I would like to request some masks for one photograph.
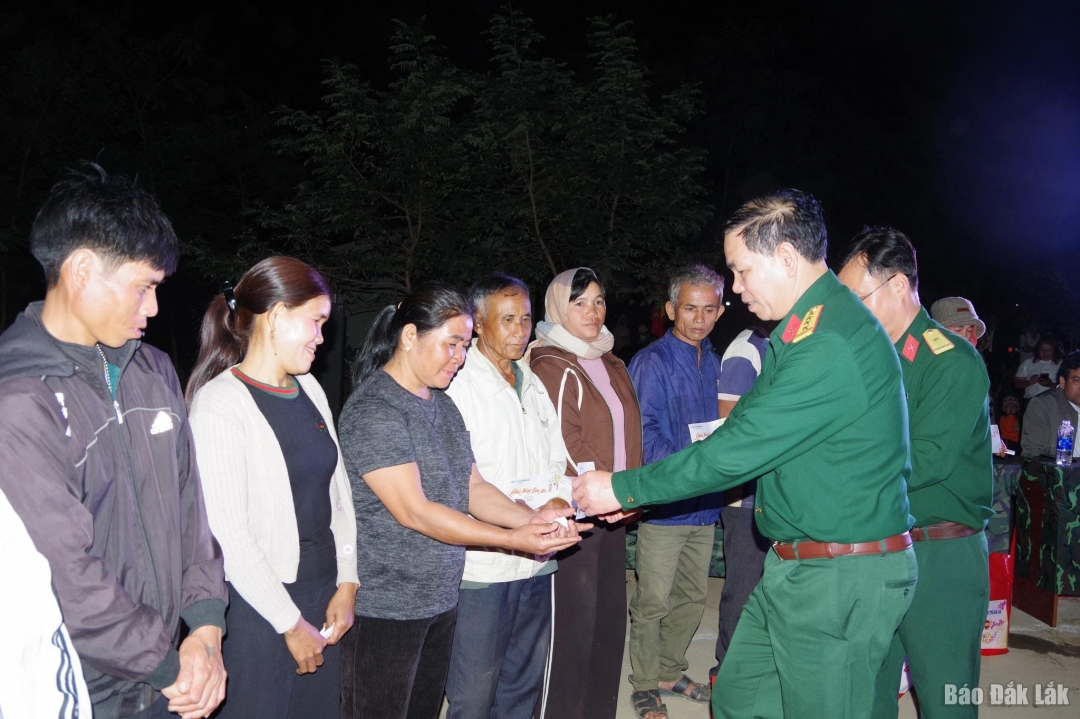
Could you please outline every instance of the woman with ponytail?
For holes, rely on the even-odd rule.
[[[241,717],[293,719],[338,719],[340,696],[340,649],[336,646],[354,622],[353,606],[358,583],[355,560],[356,530],[349,485],[324,391],[309,373],[332,304],[325,280],[315,269],[291,257],[269,257],[251,268],[234,287],[228,286],[211,303],[202,321],[199,358],[186,391],[210,528],[222,548],[230,599],[222,658],[229,676],[227,697],[218,719]]]
[[[578,530],[590,527],[569,522],[565,528],[553,520],[570,515],[570,509],[534,511],[513,501],[482,478],[476,467],[464,421],[452,399],[443,392],[465,360],[473,329],[472,311],[462,294],[444,285],[432,284],[414,290],[397,307],[389,306],[378,315],[353,366],[354,391],[341,414],[341,440],[357,518],[359,591],[356,602],[356,628],[343,641],[342,712],[343,719],[395,718],[434,719],[439,715],[450,658],[466,545],[504,548],[530,555],[543,555],[572,546],[579,540]]]

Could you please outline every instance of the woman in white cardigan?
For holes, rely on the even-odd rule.
[[[210,527],[222,548],[230,597],[223,657],[229,680],[226,700],[218,718],[336,719],[339,711],[340,675],[339,639],[352,627],[358,583],[355,556],[356,528],[351,493],[325,394],[309,372],[331,305],[328,287],[319,272],[294,258],[270,257],[251,268],[233,289],[229,285],[211,303],[202,321],[199,358],[186,391]]]

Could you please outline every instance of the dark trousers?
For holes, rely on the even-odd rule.
[[[435,719],[440,711],[450,658],[457,612],[456,608],[433,617],[414,620],[393,620],[357,616],[354,626],[343,640],[341,719]]]
[[[165,696],[159,696],[150,706],[135,715],[131,715],[128,719],[175,719],[179,715],[172,713],[167,709],[169,701]]]
[[[340,646],[327,646],[323,653],[323,665],[312,674],[296,675],[297,665],[283,638],[228,582],[229,606],[226,618],[228,629],[222,648],[223,659],[228,676],[226,699],[216,717],[222,719],[334,719],[339,715],[340,687]],[[304,618],[318,629],[325,623],[327,606],[336,590],[336,562],[331,543],[327,566],[331,573],[320,580],[304,580],[303,565],[308,558],[301,556],[302,568],[297,582],[285,586]]]
[[[765,561],[770,544],[757,530],[753,507],[723,507],[721,515],[726,574],[721,596],[719,612],[719,627],[716,646],[717,666],[721,665],[729,647],[744,606],[762,576]]]
[[[533,714],[542,686],[550,639],[552,574],[543,576],[493,584],[484,589],[461,589],[459,596],[458,613],[446,691],[449,705],[446,719],[529,719]]]
[[[601,520],[592,520],[595,526],[578,545],[557,555],[559,568],[554,577],[554,644],[549,681],[537,715],[551,719],[606,718],[615,717],[620,683],[627,624],[625,526],[609,527]]]

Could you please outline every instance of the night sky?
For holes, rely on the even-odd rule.
[[[831,216],[842,220],[835,242],[861,222],[891,222],[925,242],[976,244],[982,252],[1004,253],[1010,259],[1036,252],[1054,253],[1075,247],[1080,239],[1080,3],[871,3],[754,3],[554,1],[520,3],[549,41],[541,51],[563,59],[583,58],[586,18],[611,12],[634,21],[640,48],[659,86],[724,78],[725,69],[708,63],[712,57],[723,59],[725,36],[733,28],[758,34],[776,50],[763,64],[776,73],[795,71],[810,82],[788,111],[796,115],[803,103],[834,105],[857,117],[870,141],[905,143],[904,165],[881,166],[869,159],[861,169],[864,185],[860,198],[822,197]],[[501,1],[357,3],[311,2],[282,11],[252,5],[185,2],[176,23],[212,17],[207,51],[222,58],[250,92],[306,105],[317,96],[321,58],[341,57],[386,78],[386,41],[393,17],[411,21],[426,14],[429,28],[460,66],[484,70],[490,50],[480,34]],[[814,153],[847,158],[857,150],[806,128],[795,137],[776,137],[777,145],[798,149],[802,144],[822,144]],[[815,192],[814,176],[790,176],[783,166],[763,166],[756,171]],[[847,205],[865,206],[874,217],[847,217]],[[731,107],[715,107],[705,95],[707,112],[729,112]],[[889,196],[909,193],[913,202],[898,202]]]
[[[540,53],[584,65],[586,18],[611,12],[634,22],[639,48],[658,92],[692,81],[700,82],[707,116],[690,128],[689,139],[710,151],[708,184],[718,216],[703,241],[712,241],[717,224],[741,202],[756,193],[791,185],[815,193],[826,207],[833,259],[862,224],[891,224],[908,233],[919,250],[924,303],[946,294],[966,294],[977,301],[981,314],[1007,314],[1016,303],[1008,280],[1054,268],[1076,278],[1080,241],[1080,3],[803,3],[703,3],[585,0],[518,3],[547,39]],[[161,9],[100,3],[44,2],[18,8],[31,20],[15,41],[45,27],[59,38],[78,29],[76,7],[105,15],[120,7],[134,8],[133,30],[154,37],[177,25],[205,27],[204,49],[214,66],[258,102],[315,108],[320,94],[321,60],[336,57],[356,64],[378,84],[389,80],[386,43],[393,17],[409,21],[427,15],[427,25],[457,65],[480,72],[488,68],[489,46],[481,34],[503,2],[303,2],[275,9],[259,4],[194,2]]]

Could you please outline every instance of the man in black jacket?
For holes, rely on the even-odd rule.
[[[1080,457],[1080,442],[1076,442],[1076,429],[1080,423],[1080,351],[1074,351],[1065,357],[1058,370],[1057,379],[1058,386],[1053,390],[1039,395],[1031,400],[1023,417],[1022,423],[1021,446],[1023,456],[1056,456],[1057,434],[1063,420],[1069,420],[1074,428],[1074,457]]]
[[[85,672],[96,719],[166,717],[172,711],[185,719],[208,716],[224,698],[225,673],[220,656],[226,598],[221,555],[208,526],[181,388],[168,356],[140,341],[147,320],[158,312],[154,288],[177,267],[178,243],[170,223],[148,193],[93,166],[90,173],[60,182],[50,192],[31,230],[31,250],[46,271],[46,300],[31,304],[0,338],[0,486],[23,521],[37,549],[48,559],[62,612]],[[182,619],[189,632],[179,643]]]

